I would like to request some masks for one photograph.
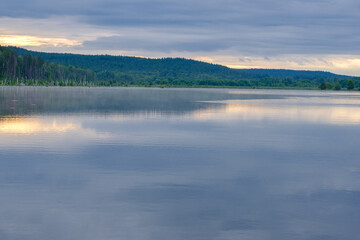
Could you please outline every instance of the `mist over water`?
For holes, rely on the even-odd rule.
[[[80,88],[0,87],[0,239],[8,240],[119,239],[149,240],[186,239],[259,239],[263,240],[314,239],[333,239],[352,240],[359,236],[360,212],[360,92],[339,92],[260,90],[197,89],[115,88]]]

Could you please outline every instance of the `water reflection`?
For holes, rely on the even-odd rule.
[[[348,124],[360,124],[360,100],[354,101],[356,103],[350,106],[328,105],[320,105],[314,100],[311,105],[303,105],[304,102],[300,100],[290,105],[288,100],[286,105],[279,103],[276,101],[267,100],[266,102],[255,100],[251,102],[247,101],[222,101],[214,102],[212,103],[224,104],[224,107],[220,107],[215,111],[212,109],[199,110],[194,112],[194,118],[203,121],[207,119],[209,120],[232,121],[266,121],[280,121],[288,123],[302,123],[335,124],[339,125]]]
[[[12,117],[5,117],[0,119],[0,133],[5,134],[26,134],[49,133],[58,133],[62,132],[75,131],[81,127],[70,122],[66,123],[58,123],[55,119],[51,122],[46,122],[40,119],[33,118],[29,119],[30,118]]]
[[[360,129],[359,120],[360,94],[328,93],[311,91],[221,90],[194,89],[48,88],[0,88],[0,239],[8,240],[23,239],[37,240],[48,239],[199,239],[352,239],[360,234],[358,227],[360,220],[360,182],[359,141]]]

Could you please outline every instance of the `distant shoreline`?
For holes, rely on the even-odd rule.
[[[322,90],[318,88],[307,88],[285,87],[281,88],[277,87],[245,87],[223,86],[184,86],[178,85],[171,86],[153,85],[149,86],[139,85],[115,86],[96,86],[98,85],[88,86],[77,85],[71,86],[46,85],[0,85],[0,87],[17,87],[21,88],[26,87],[30,87],[53,88],[138,88],[161,89],[182,89],[180,88],[187,89],[237,89],[242,90],[240,89],[249,90],[309,90],[313,91],[332,92],[360,92],[360,89],[355,89],[351,90],[345,89],[336,90],[332,89],[328,89]]]

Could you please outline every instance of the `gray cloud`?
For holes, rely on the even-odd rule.
[[[181,1],[145,0],[120,1],[112,0],[98,0],[76,1],[65,0],[61,1],[41,0],[30,1],[22,0],[3,0],[0,12],[1,16],[22,17],[40,17],[58,15],[82,15],[86,21],[100,24],[125,25],[163,24],[168,25],[173,23],[178,24],[216,23],[220,24],[227,23],[233,24],[260,25],[281,25],[288,24],[300,26],[325,23],[326,25],[331,24],[357,23],[359,16],[358,10],[360,6],[359,2],[355,0],[344,0],[346,1],[332,0],[311,1],[305,0],[276,0],[272,1],[262,0],[245,1],[243,0],[226,0],[222,1],[210,0],[185,0]],[[317,19],[317,23],[313,22]]]
[[[360,2],[356,0],[320,0],[316,1],[304,0],[254,0],[250,1],[240,0],[185,0],[181,1],[157,0],[91,0],[83,1],[65,0],[61,1],[45,0],[28,1],[24,0],[2,0],[0,4],[0,16],[16,18],[41,19],[45,21],[50,18],[66,16],[74,19],[74,25],[83,25],[92,26],[89,31],[95,33],[100,29],[106,29],[109,34],[96,36],[85,40],[81,49],[88,51],[108,50],[121,51],[129,51],[148,54],[154,52],[158,55],[174,52],[207,52],[211,54],[222,52],[234,57],[247,56],[273,56],[286,54],[353,55],[360,55],[360,29],[358,25],[360,21]],[[71,33],[67,36],[73,36],[77,33]],[[7,25],[3,22],[2,27]]]
[[[172,28],[168,26],[154,27],[149,27],[150,31],[144,31],[145,27],[138,27],[138,32],[122,30],[122,36],[103,37],[95,40],[84,42],[83,46],[85,49],[116,50],[141,50],[161,52],[181,51],[196,52],[212,52],[222,50],[231,50],[235,53],[240,54],[262,56],[284,54],[360,54],[360,42],[357,35],[344,29],[340,29],[335,33],[317,26],[313,26],[310,32],[308,29],[291,26],[248,26],[240,25],[229,28],[224,28],[220,27],[216,29],[212,27],[206,28],[194,26],[192,28],[176,27]],[[360,30],[353,30],[359,32],[360,36]]]
[[[159,38],[155,33],[154,36],[146,38],[133,36],[120,36],[106,37],[100,38],[94,41],[84,41],[82,48],[89,49],[112,50],[124,50],[129,51],[136,50],[153,51],[160,52],[183,51],[187,52],[206,51],[214,51],[228,48],[229,47],[225,42],[219,41],[215,39],[206,39],[202,40],[196,39],[180,39],[165,37],[159,35]]]

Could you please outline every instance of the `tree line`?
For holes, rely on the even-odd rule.
[[[352,90],[359,87],[360,78],[338,75],[327,72],[261,69],[246,70],[234,69],[219,65],[181,58],[171,58],[153,59],[122,56],[46,53],[29,51],[23,48],[9,47],[0,47],[0,85],[42,85],[65,86],[143,86],[148,87],[152,86],[165,87],[223,87],[246,88],[276,88],[336,90],[345,89]]]
[[[15,50],[5,47],[0,46],[0,85],[44,85],[65,86],[84,85],[88,85],[96,81],[96,74],[91,70],[79,68],[71,66],[66,66],[59,64],[46,61],[40,56],[33,56],[30,54],[24,54],[23,56],[19,56]]]
[[[325,82],[325,81],[320,84],[318,88],[321,90],[337,90],[346,89],[352,91],[350,90],[355,90],[357,84],[357,88],[360,92],[360,83],[359,78],[356,78],[352,79],[343,79],[334,83]],[[355,86],[355,82],[357,83],[356,84]],[[355,81],[354,83],[354,79]]]

